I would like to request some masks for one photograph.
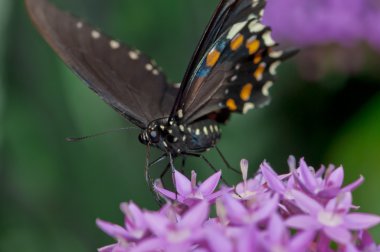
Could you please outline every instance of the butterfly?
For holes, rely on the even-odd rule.
[[[156,147],[163,151],[163,157],[175,158],[181,156],[198,156],[216,146],[221,137],[220,125],[226,123],[232,113],[246,114],[251,109],[262,107],[269,103],[269,90],[273,85],[277,67],[286,59],[294,55],[296,50],[276,50],[277,43],[272,39],[270,28],[261,22],[265,4],[265,0],[221,0],[206,29],[193,55],[180,85],[173,85],[168,83],[165,76],[155,62],[140,52],[104,34],[80,19],[60,10],[46,0],[25,0],[27,9],[34,24],[48,43],[70,68],[81,77],[88,86],[125,118],[140,128],[139,141],[145,145]]]

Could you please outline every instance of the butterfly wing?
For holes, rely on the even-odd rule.
[[[165,76],[158,69],[155,63],[139,52],[105,35],[79,19],[58,9],[46,0],[26,0],[26,7],[34,23],[44,38],[70,68],[74,70],[87,84],[93,90],[107,103],[129,120],[141,128],[145,128],[151,120],[168,116],[176,95],[177,89],[167,84]]]
[[[210,44],[196,68],[193,72],[189,81],[182,86],[184,90],[181,99],[178,103],[177,111],[184,115],[183,120],[188,123],[210,114],[224,114],[218,121],[223,122],[231,112],[246,113],[249,109],[267,104],[269,100],[269,89],[273,84],[274,75],[280,62],[293,55],[296,51],[274,51],[276,44],[271,37],[271,29],[261,23],[265,0],[237,0],[235,1],[221,1],[228,6],[228,17],[223,19],[222,24],[215,25],[218,29],[217,39]]]

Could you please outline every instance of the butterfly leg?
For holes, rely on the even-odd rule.
[[[241,172],[230,165],[229,163],[224,156],[220,150],[216,145],[215,148],[217,151],[219,155],[227,167],[227,168],[240,175],[241,175]]]
[[[164,181],[164,177],[167,173],[171,167],[170,168],[170,163],[169,163],[160,175],[160,179],[164,189],[165,188],[166,188]]]
[[[154,195],[155,199],[159,206],[163,205],[162,204],[159,194],[154,190],[154,182],[151,176],[150,171],[151,166],[155,165],[163,160],[167,157],[166,154],[163,155],[154,161],[152,162],[150,162],[150,145],[147,145],[146,158],[145,172],[145,176],[146,182],[152,194]]]
[[[186,161],[186,157],[184,155],[182,158],[182,162],[181,173],[184,174],[184,170]]]
[[[177,190],[175,175],[175,172],[174,161],[171,153],[170,152],[167,154],[169,158],[169,163],[171,170],[172,174],[172,178],[174,187],[176,194],[176,201],[177,199],[177,195],[178,197]]]
[[[205,156],[201,155],[200,156],[208,165],[214,172],[218,172],[218,171]],[[230,186],[228,182],[223,178],[223,177],[222,175],[221,180],[228,186]]]

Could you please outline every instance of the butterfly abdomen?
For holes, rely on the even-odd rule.
[[[186,153],[195,154],[200,153],[206,151],[210,148],[214,147],[217,143],[221,136],[221,130],[216,122],[208,119],[203,119],[205,120],[198,121],[189,125],[187,125],[186,130],[187,139],[186,143],[187,147]]]

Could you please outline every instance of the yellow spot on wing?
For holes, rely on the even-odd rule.
[[[207,58],[206,63],[208,67],[212,67],[216,64],[219,59],[221,54],[218,50],[214,49],[212,49],[212,51],[208,54]]]
[[[249,51],[250,56],[251,55],[257,52],[260,47],[260,41],[255,38],[253,39],[251,39],[247,41],[246,46]]]
[[[244,101],[248,101],[251,96],[252,92],[253,86],[251,83],[247,83],[249,84],[244,85],[242,89],[240,94],[240,98]]]
[[[240,48],[243,43],[244,39],[244,36],[240,34],[238,34],[235,38],[231,40],[230,47],[232,51],[235,51]]]
[[[264,70],[265,72],[266,65],[265,63],[261,63],[257,68],[255,72],[254,73],[254,77],[255,77],[257,81],[261,81],[261,80],[263,76]]]
[[[232,111],[236,111],[237,110],[237,106],[234,100],[234,99],[231,98],[227,100],[226,104],[228,108]]]

